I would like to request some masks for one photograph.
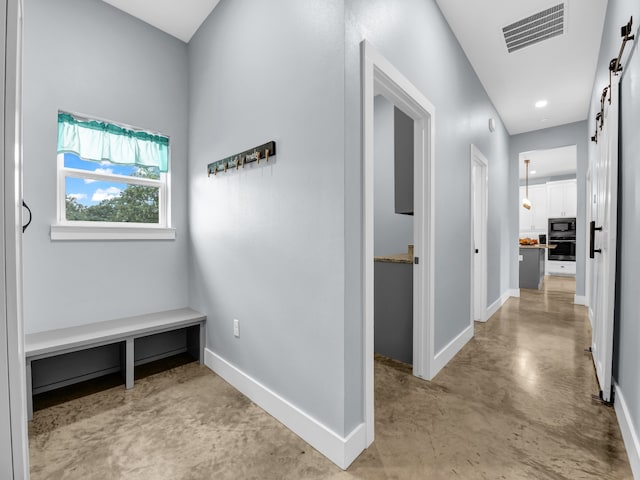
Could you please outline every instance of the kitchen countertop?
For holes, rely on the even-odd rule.
[[[413,257],[408,254],[410,253],[404,253],[402,254],[398,254],[382,256],[378,256],[374,257],[374,261],[377,262],[398,263],[402,263],[411,264],[413,263]]]
[[[530,249],[554,249],[558,246],[557,245],[539,244],[535,245],[519,245],[519,248]]]
[[[380,256],[374,256],[374,262],[398,263],[407,264],[414,264],[413,245],[408,245],[408,250],[406,253],[386,255]]]

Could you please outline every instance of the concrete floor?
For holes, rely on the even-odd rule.
[[[586,308],[573,305],[573,280],[551,276],[542,291],[522,290],[521,299],[511,299],[485,324],[476,324],[475,337],[431,383],[412,377],[408,366],[382,357],[376,357],[376,441],[346,471],[342,471],[206,368],[192,362],[139,379],[133,391],[117,386],[70,400],[75,388],[38,396],[34,418],[30,425],[30,455],[32,479],[450,479],[632,479],[632,475],[613,409],[592,401],[590,396],[598,391],[591,358],[582,351],[591,343]]]

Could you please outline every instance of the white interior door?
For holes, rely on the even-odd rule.
[[[595,169],[595,203],[593,211],[595,226],[594,241],[595,253],[592,265],[593,297],[593,317],[592,348],[593,358],[601,391],[601,398],[606,401],[611,401],[614,314],[616,273],[617,205],[618,159],[618,107],[619,77],[613,77],[611,88],[611,104],[605,100],[604,123],[599,135]]]
[[[589,166],[586,177],[586,191],[585,195],[586,217],[587,225],[589,225],[592,219],[594,219],[595,215],[592,209],[595,204],[594,197],[593,178],[591,166],[590,168]],[[585,289],[586,305],[589,311],[589,319],[593,328],[593,322],[592,299],[593,295],[592,286],[593,282],[592,275],[592,263],[587,254],[585,264]],[[590,238],[589,228],[587,228],[585,234],[585,245],[589,246]]]
[[[472,210],[473,214],[473,252],[472,250],[473,259],[474,283],[473,294],[474,305],[473,312],[473,320],[479,320],[482,318],[481,305],[481,297],[479,288],[482,282],[481,277],[481,270],[480,253],[482,249],[482,242],[480,232],[481,227],[480,222],[480,204],[479,193],[480,189],[478,185],[478,173],[481,169],[474,162],[472,165],[472,192],[473,206]]]
[[[3,273],[0,277],[0,478],[13,478],[12,446],[10,410],[8,351],[7,315],[7,289],[5,276],[6,266],[6,254],[4,234],[0,234],[0,267]],[[2,107],[3,117],[3,125],[5,117],[5,59],[6,37],[6,0],[0,0],[0,28],[1,32],[0,41],[2,60],[0,64],[0,76],[2,84],[0,103]],[[5,178],[4,174],[5,168],[5,145],[3,128],[0,134],[0,152],[2,152],[2,162],[0,166],[0,183],[4,190]],[[0,225],[4,233],[5,216],[4,211],[4,196],[0,194]]]
[[[25,479],[29,477],[25,386],[24,337],[22,319],[22,219],[21,215],[22,193],[22,165],[21,161],[22,135],[21,129],[22,13],[22,0],[0,0],[2,39],[2,102],[3,120],[0,129],[1,158],[0,165],[0,262],[3,273],[0,287],[0,479]]]
[[[471,280],[472,290],[472,321],[486,321],[487,271],[487,160],[477,148],[472,145],[471,150],[471,206],[472,218],[471,223],[472,253],[472,276]]]

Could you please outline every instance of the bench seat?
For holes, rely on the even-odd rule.
[[[28,413],[31,420],[33,413],[33,403],[31,362],[36,360],[125,341],[125,385],[127,389],[132,388],[134,383],[134,339],[199,325],[198,361],[202,364],[204,360],[205,330],[206,315],[189,308],[181,309],[123,318],[25,335],[25,349]]]

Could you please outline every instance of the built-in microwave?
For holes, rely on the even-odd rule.
[[[572,217],[573,218],[551,218],[548,220],[549,230],[549,237],[554,237],[561,236],[565,237],[572,234],[575,239],[576,223],[576,219]]]

